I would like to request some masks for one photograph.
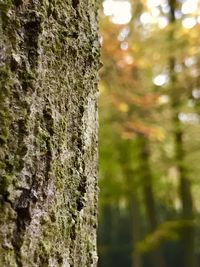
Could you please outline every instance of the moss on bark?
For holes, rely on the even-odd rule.
[[[15,0],[11,1],[0,1],[1,24],[0,29],[0,77],[1,81],[0,98],[0,206],[1,213],[0,224],[0,266],[4,267],[55,266],[72,266],[77,267],[96,266],[96,222],[97,188],[96,175],[97,153],[97,118],[96,114],[97,82],[97,71],[99,67],[99,45],[97,31],[97,2],[86,0],[80,1],[70,0],[64,1],[60,0],[54,1]]]

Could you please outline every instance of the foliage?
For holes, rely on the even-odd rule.
[[[176,20],[172,23],[170,19],[170,2],[154,6],[154,14],[156,9],[157,15],[153,15],[153,8],[148,5],[148,1],[138,1],[132,2],[132,18],[128,24],[123,25],[113,24],[109,17],[101,13],[100,25],[102,44],[102,59],[104,66],[101,71],[100,94],[100,199],[100,220],[104,216],[101,212],[105,205],[114,205],[119,208],[120,213],[127,212],[134,217],[130,208],[130,198],[138,203],[141,228],[138,241],[134,245],[134,228],[130,237],[133,250],[137,253],[149,253],[167,242],[174,242],[178,251],[182,246],[181,239],[184,235],[181,229],[188,229],[193,226],[198,232],[198,224],[191,224],[193,217],[197,218],[199,214],[199,177],[200,167],[198,163],[199,155],[199,144],[198,140],[200,132],[199,104],[200,92],[200,42],[198,35],[200,27],[198,14],[199,10],[189,15],[182,12],[184,3],[176,1]],[[192,205],[191,218],[188,218],[189,225],[185,224],[183,198],[180,193],[181,173],[182,168],[188,184],[188,190],[191,191]],[[182,154],[178,160],[177,151],[176,132],[178,128],[182,135]],[[148,206],[145,200],[150,189],[152,201],[155,205],[154,210],[148,210]],[[192,27],[184,26],[186,18],[196,18],[196,22]],[[151,223],[148,217],[148,211],[155,219],[155,227],[151,228]],[[146,23],[142,19],[145,15],[151,17],[150,22]],[[161,20],[165,20],[166,24],[159,24]],[[145,143],[140,142],[141,138],[146,139]],[[172,69],[170,63],[173,59],[174,64]],[[163,254],[167,255],[168,250]],[[100,253],[100,257],[104,255]]]

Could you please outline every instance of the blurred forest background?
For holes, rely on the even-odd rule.
[[[99,257],[99,267],[196,267],[200,265],[200,111],[200,1],[196,0],[104,0],[100,13],[100,35],[102,46],[102,57],[103,67],[100,73],[101,79],[99,88],[100,94],[100,187],[98,243]]]

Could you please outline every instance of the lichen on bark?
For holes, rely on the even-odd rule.
[[[97,30],[97,11],[98,5],[95,0],[63,0],[10,0],[4,1],[0,0],[0,77],[1,81],[0,96],[0,208],[1,212],[0,225],[0,266],[4,267],[55,266],[66,266],[83,267],[96,266],[96,229],[97,187],[96,175],[97,155],[97,72],[99,68],[99,46]]]

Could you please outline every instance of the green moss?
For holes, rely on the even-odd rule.
[[[0,135],[0,145],[4,145],[5,144],[7,140],[7,136]]]
[[[0,11],[4,13],[8,13],[6,12],[11,8],[13,1],[14,0],[0,0]]]
[[[0,161],[0,170],[4,170],[5,169],[6,165],[4,162]]]
[[[7,142],[5,141],[7,140],[9,133],[9,123],[10,119],[9,112],[7,107],[1,107],[4,109],[1,113],[0,111],[0,122],[1,126],[0,131],[0,140],[2,140],[1,143]]]
[[[55,174],[56,180],[55,178],[55,183],[56,187],[58,190],[63,188],[63,178],[65,174],[64,173],[63,167],[60,161],[58,160],[54,160],[51,166],[51,171],[54,176]]]
[[[49,134],[48,132],[43,130],[42,128],[38,127],[37,128],[37,132],[35,133],[36,137],[36,142],[38,146],[39,148],[40,146],[40,153],[46,153],[47,146],[47,142],[49,138]]]
[[[10,119],[10,114],[9,116],[8,107],[7,110],[4,106],[4,110],[0,110],[0,118],[3,118],[4,120],[5,121]],[[1,123],[2,125],[2,120]]]
[[[44,225],[48,223],[50,219],[49,218],[48,216],[44,216],[42,217],[40,223],[41,221],[41,225]]]
[[[2,176],[0,180],[0,193],[1,195],[5,195],[8,191],[8,187],[13,183],[13,175],[7,175],[9,174]]]
[[[13,165],[16,172],[19,172],[23,169],[24,165],[24,160],[16,156],[14,162],[14,164]]]
[[[39,254],[40,264],[45,267],[45,266],[49,266],[49,252],[50,248],[48,247],[46,241],[45,243],[42,241],[40,241],[39,246],[39,250],[38,248]]]
[[[0,90],[0,122],[1,126],[0,133],[0,143],[3,144],[7,141],[8,136],[9,132],[9,125],[10,117],[8,103],[7,99],[9,98],[10,94],[11,81],[10,76],[11,75],[10,70],[4,67],[1,67],[0,70],[0,77],[2,88],[2,90]]]
[[[7,97],[9,92],[8,88],[9,90],[9,85],[11,85],[11,81],[10,79],[11,73],[9,68],[4,67],[0,67],[0,78],[2,86],[3,87],[5,87],[4,90],[1,90],[1,95],[7,95]]]

